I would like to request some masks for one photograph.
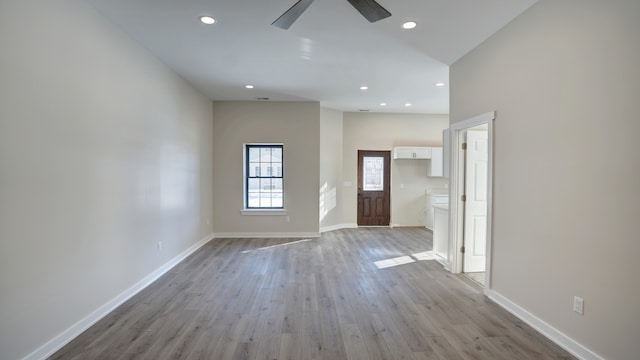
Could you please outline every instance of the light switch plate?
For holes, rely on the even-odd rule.
[[[574,296],[574,303],[573,308],[574,312],[575,312],[581,315],[584,315],[584,300],[581,298],[577,296]]]

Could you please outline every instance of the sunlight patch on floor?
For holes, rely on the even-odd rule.
[[[373,263],[380,269],[382,269],[396,266],[415,262],[415,260],[409,256],[403,256],[399,257],[376,261]]]
[[[424,251],[426,252],[415,253],[411,255],[414,258],[419,261],[430,260],[435,260],[434,253],[434,251]]]
[[[244,254],[252,252],[261,251],[279,247],[291,245],[299,243],[312,241],[312,239],[301,239],[303,240],[299,240],[280,244],[264,247],[256,249],[242,251],[241,253]]]
[[[397,266],[417,262],[415,261],[435,260],[433,251],[424,251],[426,252],[415,253],[408,256],[402,256],[383,260],[375,261],[374,264],[380,269],[382,269]]]

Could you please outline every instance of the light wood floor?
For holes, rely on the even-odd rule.
[[[418,260],[410,255],[432,250],[431,233],[422,229],[375,229],[359,228],[325,233],[318,239],[216,239],[206,245],[153,284],[114,311],[51,357],[55,359],[350,359],[574,359],[570,355],[486,298],[472,281],[446,272],[436,261]]]

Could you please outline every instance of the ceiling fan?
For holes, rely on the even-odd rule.
[[[347,0],[350,4],[364,16],[368,21],[372,23],[391,16],[390,12],[380,5],[374,0]],[[298,0],[296,3],[271,24],[286,31],[311,4],[315,0]]]

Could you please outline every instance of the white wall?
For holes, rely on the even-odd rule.
[[[214,175],[213,185],[216,196],[214,204],[214,225],[217,236],[278,236],[282,235],[301,236],[317,235],[319,231],[319,198],[318,193],[320,177],[320,106],[318,102],[230,102],[214,102],[213,110],[214,128]],[[243,147],[244,143],[284,143],[284,189],[285,207],[291,222],[286,222],[285,216],[248,216],[240,214],[244,206],[243,173]]]
[[[0,197],[0,359],[17,359],[27,356],[211,233],[212,201],[212,122],[211,101],[198,93],[81,1],[35,1],[3,0],[0,4]],[[156,243],[163,241],[163,252],[157,252]]]
[[[320,198],[320,230],[336,228],[342,224],[342,174],[343,140],[343,113],[339,111],[321,108],[320,133],[320,190],[319,194]]]
[[[352,183],[352,187],[343,187],[343,223],[348,224],[357,224],[357,150],[391,150],[396,146],[442,146],[442,131],[448,127],[449,117],[444,115],[402,114],[380,113],[344,113],[343,152],[343,181]],[[448,181],[444,179],[427,177],[427,160],[395,160],[391,159],[391,223],[400,226],[424,226],[426,214],[425,189],[443,189]]]
[[[495,126],[492,280],[493,290],[605,359],[637,359],[640,352],[640,313],[638,306],[640,299],[640,244],[637,225],[640,212],[640,141],[640,109],[638,98],[640,91],[640,41],[640,1],[542,0],[451,67],[451,121],[456,122],[493,110],[497,111]],[[573,295],[585,298],[585,315],[581,316],[572,312]]]

